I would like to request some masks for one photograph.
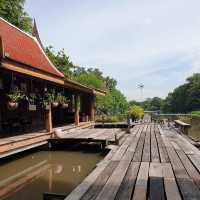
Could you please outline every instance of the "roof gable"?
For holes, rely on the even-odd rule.
[[[0,18],[0,36],[2,39],[2,41],[4,48],[5,55],[9,58],[17,62],[19,62],[50,74],[59,77],[64,77],[64,75],[55,68],[57,67],[54,66],[46,55],[43,49],[36,38],[22,31],[16,27],[4,20],[4,19]]]

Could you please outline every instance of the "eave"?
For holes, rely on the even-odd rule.
[[[6,58],[2,58],[1,62],[1,66],[0,67],[4,69],[12,71],[26,75],[41,79],[55,83],[60,85],[64,85],[64,80],[61,78],[36,69],[29,66],[25,65],[21,63],[16,62]]]

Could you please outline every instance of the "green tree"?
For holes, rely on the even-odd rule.
[[[141,102],[133,102],[135,101],[131,102],[130,106],[131,105],[138,105],[142,106],[145,110],[152,111],[156,111],[161,110],[162,105],[163,103],[163,99],[162,99],[158,97],[155,97],[151,98],[147,98],[145,101]]]
[[[156,111],[161,110],[162,105],[163,101],[162,99],[158,97],[155,97],[151,99],[149,110],[152,111]]]
[[[87,72],[84,72],[78,75],[74,76],[74,79],[82,84],[87,85],[87,86],[99,89],[105,89],[105,87],[104,82],[100,79],[98,79],[94,73],[90,73],[86,71]]]
[[[128,103],[125,96],[118,90],[116,89],[114,89],[110,91],[109,90],[105,97],[97,97],[97,111],[101,114],[123,114],[127,112],[128,108]]]
[[[200,73],[195,73],[197,74],[193,74],[191,77],[187,78],[186,83],[176,88],[175,88],[173,92],[168,94],[168,95],[164,101],[162,108],[163,112],[182,113],[187,113],[195,110],[199,110],[200,108]]]
[[[61,50],[57,52],[55,52],[52,46],[47,46],[45,50],[47,55],[51,61],[57,68],[60,71],[66,76],[64,77],[71,78],[72,78],[72,70],[74,67],[73,63],[70,60],[70,59],[65,53],[64,49]]]
[[[102,72],[99,69],[95,68],[89,68],[87,69],[83,67],[75,67],[63,50],[56,52],[54,50],[52,46],[50,46],[46,48],[46,52],[48,56],[54,65],[68,78],[70,78],[76,81],[89,87],[95,88],[98,89],[106,90],[107,92],[106,96],[102,97],[97,97],[97,110],[99,113],[110,114],[122,114],[128,111],[128,103],[124,95],[117,89],[116,88],[117,84],[116,80],[108,76],[104,77]]]
[[[192,76],[188,78],[187,77],[186,87],[186,91],[185,96],[187,95],[186,101],[185,104],[186,109],[185,110],[189,112],[192,111],[200,109],[200,73],[196,73]]]
[[[164,99],[161,110],[165,113],[172,113],[173,111],[173,102],[172,98],[173,100],[172,93],[169,93],[167,97]]]
[[[25,0],[0,0],[0,16],[6,20],[13,24],[19,28],[27,32],[31,32],[32,30],[32,20],[29,16],[24,10],[24,8]]]
[[[130,100],[132,101],[129,101],[129,107],[136,105],[140,106],[142,104],[139,102],[134,100]]]
[[[114,79],[108,76],[105,78],[106,86],[106,88],[109,90],[114,90],[112,89],[116,88],[117,84],[117,81]]]

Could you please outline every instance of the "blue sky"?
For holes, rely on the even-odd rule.
[[[129,100],[132,99],[141,100],[141,96],[137,86],[140,82],[144,84],[143,99],[149,97],[157,96],[164,97],[177,86],[183,83],[186,77],[190,76],[193,72],[200,72],[200,0],[194,0],[128,0],[60,0],[56,1],[42,0],[27,0],[26,9],[30,16],[36,18],[37,23],[41,38],[45,45],[53,45],[57,50],[63,48],[77,66],[98,67],[107,75],[114,77],[118,82],[118,87],[126,96]]]

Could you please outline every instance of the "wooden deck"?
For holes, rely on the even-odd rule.
[[[48,143],[48,140],[52,137],[52,133],[47,132],[45,131],[41,131],[43,132],[30,133],[4,138],[0,138],[0,159],[17,153],[43,145]],[[80,126],[75,126],[74,124],[66,125],[68,126],[59,127],[59,129],[61,129],[65,131],[70,131],[72,132],[83,128],[90,127],[94,126],[94,122],[83,122],[78,125]]]
[[[200,153],[198,149],[192,145],[182,136],[168,129],[163,129],[155,124],[147,123],[142,125],[138,125],[134,127],[129,135],[125,137],[123,143],[119,146],[115,146],[109,153],[85,179],[78,187],[73,190],[71,194],[66,197],[65,200],[131,200],[143,200],[150,199],[155,200],[159,199],[178,200],[184,199],[187,200],[200,200]]]
[[[32,133],[15,136],[11,137],[5,138],[0,139],[0,158],[3,158],[13,154],[27,150],[33,148],[46,144],[47,144],[47,140],[51,137],[51,134],[46,132],[42,132],[40,133]]]
[[[74,141],[75,142],[96,142],[105,143],[105,145],[109,143],[118,143],[120,139],[124,136],[125,132],[120,129],[111,129],[93,128],[84,128],[86,129],[81,129],[74,131],[64,131],[59,134],[55,134],[55,137],[50,139],[49,141],[52,142],[65,142],[65,143]]]

